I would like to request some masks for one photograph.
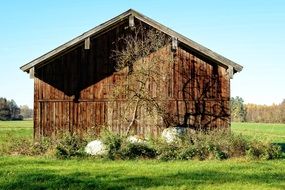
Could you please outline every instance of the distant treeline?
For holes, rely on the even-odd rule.
[[[33,110],[31,109],[27,106],[26,105],[22,106],[19,107],[14,100],[8,100],[5,98],[0,97],[0,120],[4,121],[9,120],[22,120],[25,118],[31,118],[33,114]]]
[[[279,104],[274,104],[269,106],[265,105],[249,104],[244,104],[244,100],[240,97],[236,96],[238,97],[231,98],[231,117],[232,121],[241,122],[246,122],[269,123],[285,123],[285,99]],[[22,120],[28,118],[33,118],[33,110],[26,105],[21,106],[19,107],[14,100],[8,100],[5,98],[0,97],[0,120]]]
[[[243,122],[247,122],[268,123],[285,123],[285,99],[279,104],[274,104],[269,106],[267,105],[248,104],[244,104],[243,98],[239,97],[234,97],[236,98],[231,98],[231,114],[232,121]]]

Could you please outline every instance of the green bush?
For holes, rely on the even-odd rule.
[[[62,134],[59,139],[56,143],[55,150],[55,154],[57,158],[64,159],[72,157],[83,156],[85,155],[84,150],[84,148],[87,144],[87,142],[81,137],[79,135],[66,133],[67,134]]]
[[[132,143],[125,137],[123,137],[119,135],[106,130],[102,133],[100,138],[106,147],[107,149],[107,154],[104,156],[108,159],[130,159],[145,158],[153,158],[156,156],[156,152],[154,148],[152,148],[149,144],[139,143]]]
[[[282,153],[281,148],[280,146],[274,145],[270,143],[263,143],[255,141],[250,143],[248,148],[246,152],[246,155],[251,159],[260,159],[267,160],[280,158]]]
[[[156,150],[149,145],[148,145],[144,143],[134,143],[128,142],[126,141],[123,145],[120,150],[120,154],[122,159],[134,159],[141,158],[146,159],[155,158],[156,154]]]
[[[171,144],[167,144],[164,140],[160,139],[158,139],[153,141],[154,147],[156,151],[157,155],[156,158],[160,160],[167,161],[172,160],[176,160],[178,156],[179,146],[181,144],[175,143]]]
[[[187,136],[190,140],[187,146],[185,147],[190,147],[191,158],[196,158],[200,160],[211,159],[219,159],[219,160],[228,158],[229,156],[227,149],[228,148],[230,143],[227,142],[230,140],[225,137],[228,136],[228,132],[224,130],[214,130],[212,131],[208,131],[204,132],[202,131],[198,131]]]
[[[123,137],[120,136],[120,135],[112,133],[112,132],[105,130],[101,135],[101,139],[104,144],[105,145],[107,149],[107,153],[106,158],[114,160],[113,159],[119,158],[117,157],[121,156],[119,154],[122,142],[123,142]]]
[[[225,151],[228,155],[230,157],[242,157],[246,155],[246,151],[248,146],[249,141],[245,139],[245,137],[239,134],[240,135],[236,135],[231,133],[229,134],[228,134],[224,137],[224,141],[222,146]]]
[[[49,153],[50,152],[48,151],[53,152],[52,150],[54,149],[54,143],[52,139],[48,138],[44,138],[42,139],[38,142],[33,143],[32,149],[33,155],[48,155]]]
[[[226,152],[220,149],[222,148],[215,146],[217,147],[213,147],[213,149],[211,151],[214,156],[214,158],[220,160],[227,159],[228,157],[229,156],[225,153]]]
[[[157,158],[163,160],[185,160],[196,159],[200,160],[211,159],[216,159],[221,160],[236,157],[242,157],[247,156],[253,159],[275,159],[281,157],[281,148],[278,146],[270,144],[271,143],[267,144],[257,141],[252,142],[241,135],[236,135],[226,130],[215,130],[211,131],[201,131],[193,132],[187,135],[178,143],[171,144],[161,143],[161,141],[156,141]]]
[[[241,135],[237,135],[225,130],[215,130],[203,132],[199,131],[189,133],[175,143],[169,144],[160,139],[153,139],[140,143],[131,143],[126,137],[122,137],[111,132],[106,131],[102,133],[100,138],[107,148],[107,154],[102,157],[109,159],[151,159],[155,158],[161,160],[189,160],[196,159],[200,160],[211,159],[216,159],[221,160],[236,157],[247,157],[251,159],[263,159],[267,160],[280,158],[282,155],[281,147],[270,143],[266,143],[259,141],[254,141],[247,139]],[[13,137],[3,139],[3,146],[0,146],[0,155],[26,155],[30,156],[41,155],[49,156],[51,155],[61,159],[86,155],[85,154],[84,149],[87,143],[86,137],[76,135],[65,134],[57,136],[56,138],[43,138],[41,141],[35,142],[31,139],[26,137]]]
[[[197,152],[196,148],[193,146],[187,146],[189,147],[185,147],[181,148],[177,156],[179,157],[176,157],[180,160],[190,160],[194,158],[196,156]]]

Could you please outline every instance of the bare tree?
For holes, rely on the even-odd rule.
[[[27,105],[24,105],[20,106],[20,113],[23,117],[25,119],[29,118],[33,118],[33,109],[29,108]]]
[[[128,123],[126,134],[129,134],[139,118],[139,110],[143,112],[145,117],[155,122],[160,119],[168,126],[168,117],[166,112],[167,96],[165,92],[167,89],[169,66],[173,60],[170,50],[170,38],[161,32],[139,26],[132,31],[127,35],[119,39],[119,41],[115,44],[120,44],[114,52],[112,57],[115,59],[117,72],[125,73],[125,78],[117,83],[113,91],[114,99],[123,98],[125,101],[125,107],[124,112],[121,117],[124,121]]]
[[[176,52],[171,51],[171,40],[169,36],[156,30],[146,28],[140,26],[132,30],[126,35],[122,37],[116,42],[117,48],[113,52],[112,58],[115,60],[117,73],[121,73],[122,79],[117,81],[113,90],[113,97],[115,102],[119,99],[124,100],[124,110],[120,117],[127,126],[126,134],[130,133],[131,129],[135,127],[140,117],[144,117],[144,121],[163,124],[163,127],[176,126],[188,127],[201,130],[209,128],[212,122],[219,119],[227,121],[229,117],[228,105],[222,100],[221,93],[220,76],[217,65],[213,65],[210,73],[202,64],[194,63],[189,60],[184,63],[179,62],[179,57]],[[179,85],[174,84],[175,88],[181,95],[170,97],[168,85],[173,83],[171,77],[173,72],[179,75],[180,81],[178,81]],[[170,103],[174,98],[176,102],[182,101],[184,105],[179,112],[170,106]],[[176,67],[177,63],[180,67]]]

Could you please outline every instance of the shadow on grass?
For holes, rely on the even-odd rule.
[[[0,189],[79,189],[101,189],[118,190],[139,189],[160,187],[177,188],[182,186],[186,186],[192,189],[204,185],[210,185],[217,186],[230,183],[237,184],[253,184],[260,185],[258,184],[269,185],[270,182],[270,188],[285,189],[284,185],[280,184],[281,181],[285,181],[285,176],[278,173],[272,173],[250,174],[233,173],[229,172],[204,170],[198,171],[177,172],[177,174],[156,176],[151,177],[147,176],[130,176],[122,171],[121,173],[111,173],[105,174],[85,172],[75,172],[67,174],[58,174],[51,170],[44,170],[40,171],[31,171],[27,173],[23,173],[17,174],[6,181],[0,184]]]

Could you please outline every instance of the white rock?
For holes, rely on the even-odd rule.
[[[94,140],[94,141],[89,142],[85,148],[85,152],[88,154],[93,155],[103,155],[107,153],[107,151],[106,147],[102,141],[98,140]]]
[[[162,135],[161,135],[164,140],[168,143],[171,143],[179,141],[181,137],[185,134],[186,130],[186,128],[180,127],[169,127],[171,128],[167,128],[163,130]]]
[[[127,139],[127,141],[133,144],[137,143],[138,144],[146,144],[147,142],[143,139],[139,138],[139,137],[135,135],[133,136],[129,136]]]

